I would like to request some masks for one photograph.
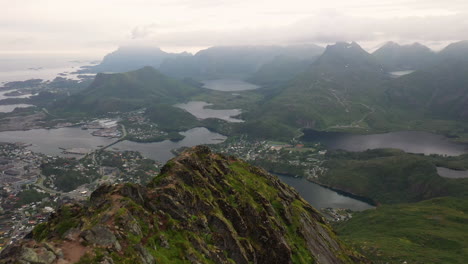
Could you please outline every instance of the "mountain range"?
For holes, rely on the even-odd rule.
[[[281,86],[268,100],[261,102],[255,110],[245,114],[246,123],[240,128],[241,132],[254,134],[263,137],[290,138],[297,134],[298,129],[308,128],[322,130],[386,131],[410,126],[413,120],[428,120],[427,125],[433,120],[451,120],[455,122],[463,122],[468,116],[467,111],[468,107],[467,100],[468,88],[466,84],[468,54],[464,54],[464,48],[468,48],[468,42],[461,42],[450,46],[435,56],[434,62],[402,77],[396,78],[388,74],[390,62],[385,63],[363,49],[356,43],[339,43],[328,46],[323,54],[300,74]],[[455,53],[454,49],[458,51],[459,56],[451,58],[444,54]],[[420,44],[412,46],[421,49]]]
[[[180,78],[192,78],[200,80],[206,79],[229,78],[246,78],[253,74],[264,65],[274,60],[278,57],[285,57],[295,61],[299,61],[311,59],[319,55],[323,52],[323,48],[319,46],[310,44],[311,45],[273,46],[218,46],[199,51],[194,55],[187,53],[183,53],[177,54],[167,53],[156,47],[152,48],[147,47],[141,48],[123,47],[105,56],[102,62],[98,65],[85,69],[85,72],[124,72],[138,69],[147,66],[151,66],[170,76]]]

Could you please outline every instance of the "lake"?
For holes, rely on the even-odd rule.
[[[217,109],[213,109],[205,108],[213,104],[201,101],[191,101],[183,104],[176,104],[175,106],[179,108],[183,109],[190,113],[199,119],[214,118],[220,119],[224,120],[228,122],[244,122],[243,120],[234,118],[233,117],[241,114],[241,109],[223,109],[221,110]]]
[[[6,113],[14,111],[14,109],[19,108],[25,108],[34,106],[35,105],[25,104],[14,104],[10,105],[0,105],[0,112],[2,113]]]
[[[334,132],[324,132],[312,130],[304,130],[304,135],[301,140],[315,142],[320,142],[330,149],[341,149],[349,151],[364,151],[368,149],[387,148],[391,148],[400,149],[406,152],[412,153],[435,154],[451,156],[457,156],[468,152],[468,145],[453,142],[443,136],[426,132],[412,131],[393,132],[387,133],[377,134],[361,135],[348,133]]]
[[[296,189],[303,198],[313,206],[318,209],[323,208],[341,208],[350,209],[354,211],[360,211],[370,209],[375,207],[359,200],[341,195],[332,190],[328,189],[316,184],[309,181],[303,178],[297,178],[277,175],[283,182],[287,184]]]
[[[11,142],[9,143],[21,142],[33,145],[27,149],[48,155],[71,156],[62,154],[61,148],[65,149],[74,148],[83,148],[91,150],[97,149],[101,146],[107,145],[115,141],[114,139],[92,136],[91,134],[92,130],[83,130],[77,127],[67,127],[69,128],[49,129],[36,129],[25,131],[12,131],[0,132],[0,142]],[[171,154],[171,150],[182,147],[189,147],[202,144],[210,144],[221,143],[227,138],[221,134],[210,132],[208,129],[199,127],[180,133],[186,137],[179,142],[166,141],[151,143],[137,143],[128,141],[124,141],[112,146],[111,149],[140,151],[144,156],[164,163],[175,155]]]
[[[9,143],[21,142],[33,145],[28,147],[30,150],[48,155],[61,155],[63,156],[61,148],[84,148],[92,150],[96,149],[100,146],[103,146],[111,143],[116,140],[102,137],[96,137],[89,134],[93,131],[87,130],[83,130],[77,127],[66,127],[68,128],[50,129],[36,129],[24,131],[10,131],[0,132],[0,142],[11,142]]]
[[[414,72],[414,70],[407,70],[403,71],[399,71],[389,72],[389,73],[392,77],[396,78],[406,75],[410,74]]]
[[[260,88],[260,86],[246,82],[242,80],[234,79],[219,79],[215,80],[209,80],[203,81],[204,86],[203,87],[208,89],[220,91],[239,91],[252,90]]]
[[[455,179],[462,178],[468,178],[468,171],[460,170],[454,170],[442,167],[437,167],[437,173],[442,177]]]

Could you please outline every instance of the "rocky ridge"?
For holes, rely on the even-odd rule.
[[[166,164],[161,173],[147,187],[134,184],[103,185],[94,192],[86,205],[76,204],[65,204],[45,223],[38,226],[26,238],[4,250],[0,256],[0,263],[50,264],[57,263],[237,263],[368,263],[367,260],[342,244],[320,214],[299,196],[297,192],[263,170],[235,158],[212,153],[209,148],[199,146],[186,151]]]

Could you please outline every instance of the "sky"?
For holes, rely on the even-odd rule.
[[[123,45],[154,45],[173,52],[187,51],[192,52],[211,46],[220,45],[283,45],[313,43],[324,45],[340,41],[356,41],[369,50],[374,49],[386,41],[390,40],[405,44],[417,41],[427,45],[436,50],[441,48],[451,42],[468,39],[468,1],[464,0],[308,0],[130,0],[0,0],[0,55],[31,54],[83,54],[101,56]]]

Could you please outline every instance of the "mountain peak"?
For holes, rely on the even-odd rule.
[[[465,40],[461,41],[449,44],[447,47],[440,51],[438,55],[440,59],[444,59],[468,61],[468,40]]]
[[[375,51],[372,55],[382,64],[390,71],[407,70],[412,70],[421,68],[426,66],[432,62],[435,54],[427,47],[417,42],[412,44],[406,45],[401,45],[394,42],[387,42],[387,43]]]
[[[346,42],[339,42],[335,44],[327,46],[325,51],[314,64],[313,68],[317,69],[321,72],[354,72],[358,71],[373,72],[382,72],[382,68],[373,57],[372,55],[367,52],[359,45],[355,42],[348,43]]]
[[[236,263],[367,263],[365,259],[345,247],[336,237],[319,213],[304,201],[295,191],[264,171],[235,158],[213,153],[206,147],[194,147],[168,162],[160,174],[146,187],[133,184],[105,185],[98,188],[91,196],[89,203],[85,205],[65,205],[46,223],[36,227],[29,237],[9,247],[2,252],[0,263],[55,263],[72,263],[78,261],[85,263]]]

